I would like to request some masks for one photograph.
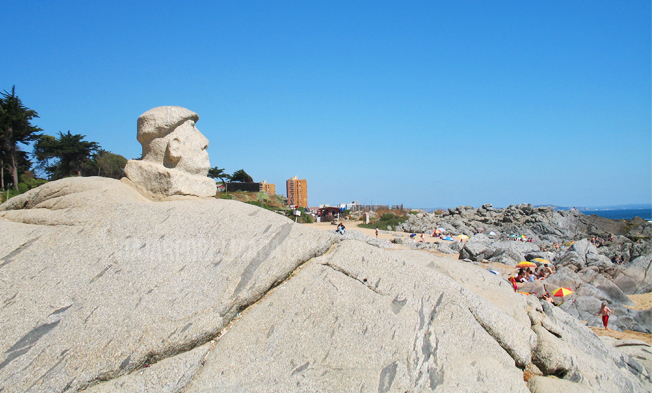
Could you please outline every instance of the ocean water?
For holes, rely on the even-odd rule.
[[[612,210],[592,210],[588,211],[580,210],[583,214],[588,215],[594,214],[603,217],[613,219],[631,219],[637,216],[649,221],[652,220],[652,209],[616,209]]]

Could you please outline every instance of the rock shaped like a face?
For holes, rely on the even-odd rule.
[[[143,146],[142,160],[130,160],[125,167],[125,175],[133,182],[137,184],[153,195],[158,196],[187,195],[205,197],[214,196],[217,191],[215,181],[207,177],[210,165],[207,149],[209,140],[196,128],[196,121],[200,120],[197,114],[185,108],[166,106],[151,109],[139,117],[137,139]]]
[[[190,174],[204,177],[207,176],[210,166],[209,158],[207,150],[209,143],[208,139],[198,130],[193,120],[188,120],[176,129],[173,134],[177,137],[180,142],[180,156],[173,168]]]

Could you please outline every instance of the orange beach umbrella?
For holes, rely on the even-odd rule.
[[[533,261],[544,264],[551,264],[551,262],[545,259],[541,258],[534,258]]]
[[[569,295],[573,293],[573,291],[569,288],[563,287],[561,287],[554,291],[553,292],[553,296],[558,297],[564,297]]]
[[[518,268],[536,268],[537,266],[536,264],[528,261],[522,261],[515,266]]]

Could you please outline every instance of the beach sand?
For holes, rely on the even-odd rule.
[[[371,237],[375,237],[375,229],[364,228],[357,226],[362,223],[359,221],[342,221],[347,231],[348,230],[353,229],[358,230]],[[386,231],[380,230],[379,233],[378,238],[390,241],[396,237],[402,237],[408,241],[409,241],[409,234],[405,232]],[[326,222],[321,223],[301,224],[321,230],[335,232],[337,225]],[[436,250],[423,250],[438,256],[458,259],[459,254],[448,254],[442,253]],[[431,237],[430,234],[426,234],[425,239],[425,243],[436,243],[434,242],[451,243],[440,239]],[[402,245],[395,244],[395,249],[400,250],[408,249]],[[416,240],[417,244],[420,241],[419,234],[417,234]]]
[[[648,293],[635,295],[627,295],[635,304],[634,306],[624,306],[634,310],[646,310],[652,308],[652,292]]]

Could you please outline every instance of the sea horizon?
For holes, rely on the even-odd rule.
[[[652,221],[652,204],[629,204],[627,205],[623,205],[599,207],[594,207],[590,208],[586,207],[575,207],[576,210],[586,215],[594,215],[606,218],[618,220],[619,219],[632,219],[636,217],[639,217],[647,221]],[[570,210],[574,207],[563,207],[551,205],[537,205],[534,207],[547,206],[551,206],[555,208],[555,210]],[[431,212],[439,209],[446,210],[449,208],[423,208],[424,211]],[[494,207],[498,209],[503,207]]]

